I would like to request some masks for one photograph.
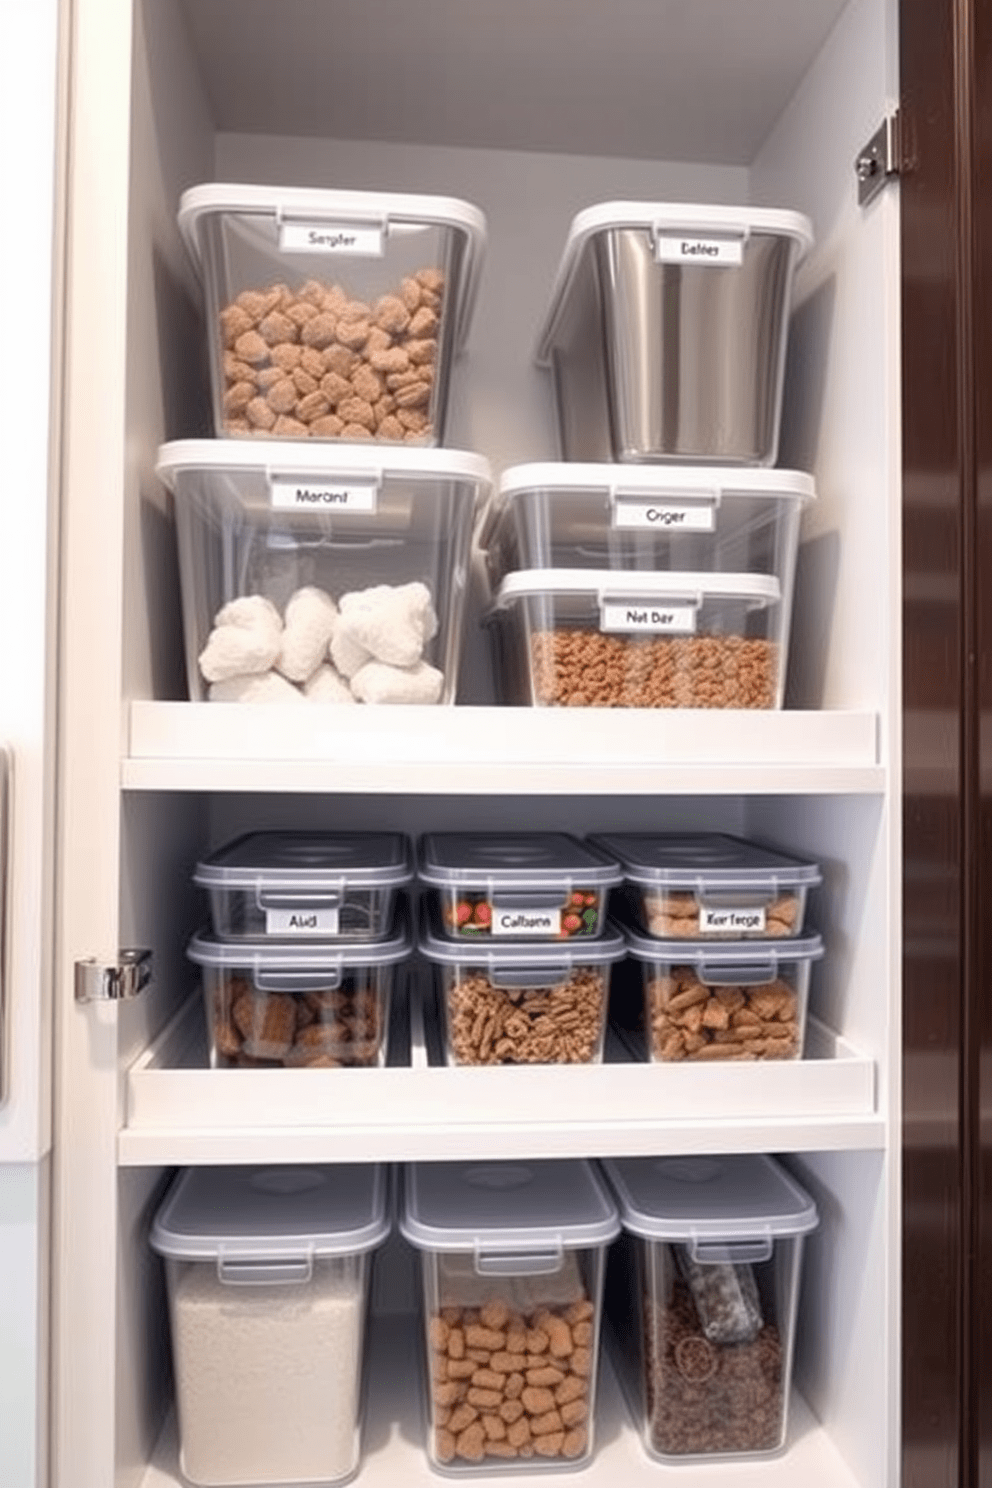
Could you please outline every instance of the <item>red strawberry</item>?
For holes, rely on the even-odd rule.
[[[464,924],[471,918],[472,912],[472,905],[465,901],[458,901],[456,908],[456,923],[460,926]]]
[[[491,924],[491,909],[488,903],[481,901],[475,907],[475,920],[477,924],[487,926]]]
[[[562,918],[562,929],[566,934],[570,934],[574,933],[582,928],[582,920],[581,916],[571,913],[566,913]]]

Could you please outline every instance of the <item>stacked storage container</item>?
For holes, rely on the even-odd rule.
[[[453,367],[471,320],[485,238],[485,220],[475,207],[450,198],[210,184],[183,196],[178,221],[204,283],[214,438],[162,446],[157,471],[175,494],[189,697],[194,701],[450,704],[455,700],[470,547],[477,507],[489,486],[489,464],[479,456],[443,449]]]
[[[445,1057],[452,1064],[592,1063],[602,1061],[612,967],[625,953],[623,936],[606,918],[608,890],[622,878],[617,861],[606,852],[563,833],[437,833],[421,838],[418,866],[420,881],[430,888],[424,899],[419,949],[435,969],[434,1007],[443,1029]]]
[[[212,924],[192,938],[186,954],[201,967],[211,1066],[223,1068],[298,1068],[379,1067],[387,1062],[393,990],[398,969],[408,960],[413,943],[408,900],[401,887],[414,877],[409,841],[399,834],[262,832],[242,836],[197,865],[193,880],[209,892]]]
[[[480,530],[494,596],[490,614],[497,672],[505,702],[540,706],[775,708],[782,706],[800,511],[815,493],[812,479],[802,473],[769,470],[777,455],[789,305],[795,266],[811,244],[810,223],[796,213],[618,202],[587,210],[574,219],[537,355],[553,372],[562,463],[507,470]]]

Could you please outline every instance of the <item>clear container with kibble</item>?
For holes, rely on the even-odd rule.
[[[398,890],[414,877],[410,841],[402,834],[377,832],[263,831],[241,835],[196,864],[192,881],[208,893],[214,934],[225,939],[378,939],[389,934]]]
[[[778,579],[770,575],[563,569],[513,571],[502,581],[486,619],[491,635],[500,701],[517,706],[745,709],[776,709],[782,706],[786,665],[788,619]]]
[[[424,1337],[427,1457],[432,1468],[455,1475],[584,1467],[593,1455],[602,1283],[606,1247],[619,1231],[615,1204],[594,1166],[583,1161],[552,1160],[540,1162],[451,1162],[407,1166],[399,1228],[421,1254]]]
[[[614,856],[565,832],[429,833],[419,840],[418,876],[435,894],[444,933],[459,939],[496,940],[533,938],[562,940],[583,939],[599,935],[605,924],[608,890],[622,878]]]
[[[649,1456],[673,1464],[777,1455],[787,1447],[788,1409],[804,1240],[819,1224],[813,1199],[775,1159],[754,1153],[729,1156],[611,1158],[602,1164],[620,1210],[623,1234],[609,1255],[605,1293],[605,1330],[621,1384]]]
[[[205,929],[192,938],[186,956],[200,966],[212,1068],[336,1068],[381,1067],[387,1060],[391,1002],[398,965],[408,958],[412,945],[408,908],[401,896],[390,934],[379,941],[343,939],[310,943],[225,941]]]
[[[633,961],[640,964],[643,983],[643,1015],[648,1058],[655,1063],[798,1060],[803,1052],[812,963],[824,955],[822,936],[813,933],[789,940],[704,943],[653,939],[624,924],[626,944]]]
[[[624,895],[642,931],[661,939],[722,940],[777,939],[796,937],[803,933],[808,892],[822,881],[819,865],[777,849],[721,833],[610,833],[593,837],[594,844],[618,858],[625,878]]]
[[[373,1254],[390,1232],[386,1169],[375,1164],[194,1167],[182,1171],[156,1212],[149,1243],[165,1259],[182,1481],[219,1488],[244,1488],[245,1484],[337,1484],[353,1477],[361,1457],[363,1359]]]
[[[609,994],[613,965],[624,956],[624,937],[611,926],[598,938],[571,942],[505,940],[496,945],[492,941],[454,940],[442,933],[436,906],[424,906],[419,951],[432,964],[436,1007],[439,1011],[446,1061],[453,1065],[594,1064],[602,1061],[609,1009]]]
[[[470,204],[447,197],[210,183],[192,188],[182,195],[178,221],[204,285],[215,435],[219,437],[366,440],[443,445],[453,362],[465,341],[475,301],[486,234],[484,214]]]

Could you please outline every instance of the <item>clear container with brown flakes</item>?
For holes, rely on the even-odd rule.
[[[612,833],[593,837],[592,842],[618,859],[625,877],[624,897],[643,932],[662,939],[719,940],[784,939],[801,935],[804,928],[808,892],[821,882],[820,866],[782,851],[722,833]]]
[[[760,1154],[608,1159],[603,1165],[620,1211],[623,1233],[609,1255],[605,1294],[605,1328],[621,1384],[649,1455],[665,1463],[698,1463],[777,1455],[787,1448],[789,1398],[804,1237],[819,1225],[815,1202],[777,1161]]]
[[[204,284],[215,436],[443,444],[453,363],[465,342],[476,295],[486,235],[485,217],[475,206],[449,197],[212,183],[191,188],[181,198],[178,222]]]
[[[187,949],[188,958],[201,966],[211,1068],[329,1068],[380,1067],[387,1061],[391,999],[397,966],[408,958],[413,944],[405,896],[400,896],[390,935],[378,941],[276,942],[225,941],[204,930],[194,936]]]
[[[773,709],[782,707],[786,667],[787,617],[779,580],[772,575],[565,569],[535,569],[512,572],[502,581],[487,617],[493,644],[495,670],[501,701],[512,705],[656,708]]]
[[[624,930],[628,951],[642,969],[645,1040],[649,1060],[660,1063],[789,1060],[802,1057],[812,963],[824,955],[821,935],[812,934],[784,941],[702,943],[651,939],[625,923]]]
[[[595,1166],[579,1159],[535,1162],[446,1162],[411,1165],[404,1169],[399,1229],[421,1254],[427,1409],[427,1456],[432,1469],[454,1475],[542,1471],[586,1466],[593,1454],[602,1285],[606,1248],[620,1230],[615,1205]]]
[[[419,950],[433,966],[437,1004],[444,1033],[445,1057],[453,1065],[590,1064],[602,1061],[607,1022],[612,966],[624,956],[624,937],[610,924],[602,936],[574,941],[503,940],[494,941],[453,940],[444,934],[436,904],[426,903],[423,910]]]

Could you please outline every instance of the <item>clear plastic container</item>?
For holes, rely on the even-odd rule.
[[[197,864],[192,881],[208,893],[214,935],[228,940],[270,938],[327,938],[378,939],[390,932],[397,890],[414,877],[410,840],[398,833],[267,831],[242,835]]]
[[[418,947],[434,968],[434,978],[448,1064],[462,1065],[588,1064],[602,1061],[613,965],[624,956],[624,937],[613,928],[598,937],[571,941],[526,940],[456,940],[442,933],[436,906],[426,905]]]
[[[360,1466],[363,1358],[372,1253],[388,1236],[386,1171],[379,1165],[193,1167],[181,1173],[157,1212],[150,1237],[153,1248],[165,1257],[182,1473],[189,1482],[214,1488],[254,1485],[334,1483],[351,1478]]]
[[[795,268],[813,243],[810,221],[796,212],[739,207],[622,201],[604,203],[581,212],[572,223],[539,342],[536,360],[551,369],[556,399],[561,457],[571,461],[719,463],[773,466],[777,457],[789,315]]]
[[[454,358],[465,341],[474,304],[486,235],[484,214],[470,204],[447,197],[208,183],[188,190],[182,197],[178,223],[204,281],[214,427],[216,436],[390,441],[443,444]]]
[[[781,707],[786,669],[787,615],[778,580],[770,576],[545,569],[513,572],[503,580],[487,618],[493,641],[496,677],[503,703],[530,706],[603,706],[608,707],[773,709]]]
[[[618,1373],[648,1454],[662,1462],[685,1463],[776,1455],[786,1447],[788,1410],[804,1237],[816,1228],[819,1219],[814,1201],[776,1160],[760,1155],[610,1158],[603,1165],[620,1210],[624,1233],[610,1254],[606,1287],[607,1329]]]
[[[290,703],[453,703],[456,694],[472,536],[477,504],[489,488],[489,466],[483,458],[467,453],[351,445],[334,449],[300,444],[196,440],[166,445],[159,450],[158,473],[174,493],[188,683],[191,700]]]
[[[644,1025],[649,1060],[656,1062],[741,1062],[797,1059],[802,1057],[812,962],[824,956],[822,938],[818,933],[783,941],[694,942],[651,939],[625,926],[628,951],[642,968]]]
[[[460,939],[486,940],[506,938],[573,939],[599,935],[605,924],[607,890],[622,879],[616,860],[610,855],[565,833],[442,833],[425,835],[419,843],[418,878],[435,891],[444,933]]]
[[[195,936],[186,950],[189,958],[201,966],[211,1063],[214,1068],[297,1068],[378,1067],[385,1064],[388,1053],[390,1007],[397,965],[409,957],[412,941],[406,897],[400,896],[391,935],[382,940],[247,943],[222,940],[204,930]]]
[[[615,464],[542,463],[515,467],[504,472],[482,520],[478,536],[494,590],[511,571],[542,568],[768,574],[777,577],[783,596],[792,592],[802,510],[816,496],[813,477],[799,472],[740,468],[632,466],[618,468]]]
[[[593,1454],[602,1282],[606,1247],[619,1231],[615,1205],[603,1181],[588,1162],[551,1160],[539,1162],[449,1162],[407,1166],[399,1224],[403,1234],[421,1253],[426,1354],[427,1456],[433,1469],[454,1475],[584,1467]]]
[[[594,836],[593,843],[619,860],[626,880],[624,895],[643,932],[663,939],[734,940],[793,938],[803,933],[809,890],[822,882],[819,866],[774,849],[720,833],[614,833]]]

